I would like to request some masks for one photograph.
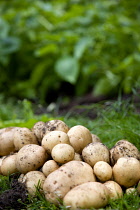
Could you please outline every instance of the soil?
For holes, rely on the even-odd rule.
[[[18,182],[18,178],[16,174],[15,174],[11,176],[10,175],[11,182],[10,186],[11,185],[9,190],[4,191],[0,196],[0,210],[8,210],[6,209],[20,210],[24,208],[24,204],[27,200],[27,193],[26,189],[24,185]]]

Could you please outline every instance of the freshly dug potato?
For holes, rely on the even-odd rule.
[[[81,155],[80,154],[75,152],[74,157],[73,161],[74,160],[83,161]]]
[[[18,181],[25,184],[26,187],[28,192],[31,196],[35,196],[37,188],[41,191],[42,191],[43,185],[46,178],[44,174],[42,172],[38,171],[31,171],[29,172],[28,172],[24,175],[22,179],[19,178]]]
[[[67,134],[68,134],[70,143],[74,149],[76,153],[77,153],[81,154],[84,147],[88,145],[88,144],[92,142],[92,137],[90,131],[85,127],[81,125],[77,125],[72,127],[71,127]]]
[[[54,146],[51,153],[52,158],[58,163],[63,164],[68,162],[74,159],[75,152],[72,146],[68,144],[58,144]]]
[[[114,200],[122,197],[123,195],[123,191],[120,185],[114,181],[110,180],[111,181],[107,181],[103,184],[108,188],[109,192],[109,198]]]
[[[60,167],[59,166],[54,160],[49,160],[45,162],[42,168],[42,170],[43,174],[47,177],[48,175]]]
[[[102,183],[96,182],[88,182],[79,185],[70,190],[65,196],[63,200],[63,204],[67,207],[66,208],[74,210],[81,209],[86,209],[95,208],[97,209],[105,207],[108,203],[108,189]]]
[[[0,137],[0,156],[5,156],[10,154],[10,153],[15,151],[14,138],[14,133],[17,128],[15,127],[7,127],[9,128],[4,128],[2,132],[1,130]]]
[[[39,143],[41,143],[43,137],[45,133],[43,133],[43,130],[46,131],[46,123],[42,121],[38,121],[40,122],[35,123],[32,129],[32,131],[35,135]]]
[[[4,156],[0,158],[0,174],[2,174],[1,169],[2,161],[5,160],[3,159],[7,157],[5,156]]]
[[[35,170],[42,166],[44,164],[48,157],[48,155],[43,147],[40,146],[35,144],[30,144],[23,146],[18,152],[16,158],[16,166],[19,172],[20,172],[24,174],[30,171],[34,171]]]
[[[23,127],[16,129],[16,131],[14,133],[14,143],[16,151],[18,151],[24,146],[30,144],[38,144],[37,138],[36,137],[34,133],[29,129],[25,127]]]
[[[86,163],[82,161],[77,161],[73,160],[63,165],[53,172],[49,174],[45,180],[43,187],[44,192],[47,200],[57,205],[58,204],[60,199],[62,200],[66,193],[74,187],[80,184],[87,182],[92,182],[96,181],[95,176],[93,173],[92,167]]]
[[[66,133],[68,132],[69,128],[66,124],[66,123],[61,120],[51,120],[47,122],[46,123],[46,129],[45,134],[49,133],[51,131],[56,131],[54,130],[62,131]]]
[[[93,143],[96,142],[101,142],[100,138],[96,135],[92,133],[91,132],[92,137],[92,141]]]
[[[111,165],[113,166],[117,161],[120,157],[133,157],[139,160],[140,160],[140,153],[136,146],[134,145],[128,141],[126,140],[119,140],[115,145],[114,147],[110,149]]]
[[[94,173],[98,179],[99,181],[104,182],[110,180],[112,177],[112,168],[107,162],[103,161],[100,161],[96,162],[93,168]]]
[[[83,160],[91,166],[93,167],[95,164],[96,163],[99,161],[104,161],[108,163],[110,162],[109,151],[109,149],[103,144],[99,142],[93,142],[95,143],[91,143],[86,146],[83,150],[82,152],[82,156]]]
[[[137,189],[134,187],[130,187],[132,188],[127,188],[125,192],[127,194],[139,195],[138,194]]]
[[[113,173],[114,181],[115,181],[122,186],[126,187],[127,188],[131,187],[137,184],[140,179],[140,163],[136,158],[132,157],[122,157],[118,159],[116,164],[113,167]]]
[[[61,131],[52,131],[50,132],[43,137],[41,145],[43,146],[41,147],[44,147],[48,154],[51,154],[51,152],[54,146],[61,143],[70,144],[69,138],[67,134],[65,132]]]
[[[14,155],[10,155],[4,158],[1,165],[1,171],[2,175],[3,175],[7,176],[12,174],[18,172],[16,165],[16,155],[18,154],[12,154]]]

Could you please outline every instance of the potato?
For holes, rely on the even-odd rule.
[[[61,131],[52,131],[50,132],[43,137],[41,145],[43,146],[41,147],[44,147],[48,154],[51,154],[51,152],[54,146],[60,143],[70,144],[69,138],[67,134],[65,132]]]
[[[75,152],[74,156],[74,160],[76,160],[83,161],[81,155],[80,154]]]
[[[112,177],[112,168],[107,162],[101,161],[97,161],[99,162],[96,162],[93,168],[94,173],[98,179],[99,181],[104,182],[110,180]]]
[[[108,188],[109,192],[109,198],[114,200],[122,197],[123,196],[123,192],[121,186],[117,183],[115,181],[109,180],[111,181],[107,181],[103,184]]]
[[[57,145],[53,147],[51,154],[52,158],[57,162],[61,164],[67,163],[68,162],[74,159],[75,152],[72,146],[67,144],[57,144]]]
[[[104,161],[108,163],[110,162],[109,151],[109,149],[103,144],[99,142],[93,142],[95,143],[91,143],[86,146],[83,150],[82,152],[82,156],[83,160],[91,166],[93,167],[94,166],[96,162],[100,161]]]
[[[127,188],[131,187],[137,184],[140,179],[140,163],[136,158],[132,157],[122,157],[118,159],[116,164],[113,167],[113,173],[114,181],[115,181],[122,186],[126,187]]]
[[[14,134],[16,127],[7,127],[9,128],[5,128],[1,131],[0,136],[0,156],[5,156],[10,154],[10,153],[15,151],[14,138]]]
[[[38,121],[40,122],[35,123],[32,129],[32,131],[35,135],[39,143],[41,143],[41,142],[46,130],[46,123],[42,121]],[[43,132],[44,130],[44,134]]]
[[[137,189],[134,187],[130,187],[132,188],[127,188],[125,192],[125,193],[129,195],[129,194],[138,195]]]
[[[4,156],[0,158],[0,174],[2,174],[1,169],[2,161],[5,160],[3,159],[7,157],[5,156]]]
[[[77,153],[81,154],[84,147],[88,145],[88,144],[92,142],[92,137],[90,131],[85,127],[81,125],[77,125],[72,127],[71,127],[67,134],[68,134],[70,143],[74,149],[76,153]]]
[[[35,144],[30,144],[23,146],[18,152],[16,158],[16,166],[19,172],[23,173],[24,174],[30,171],[33,171],[37,169],[42,166],[47,159],[48,157],[48,155],[43,147],[40,146]]]
[[[28,192],[31,196],[35,196],[37,188],[40,191],[42,191],[43,185],[46,177],[45,176],[42,172],[38,171],[29,171],[31,172],[27,172],[24,176],[21,177],[23,178],[19,178],[18,181],[25,184],[26,187]]]
[[[42,170],[43,174],[47,177],[48,175],[60,167],[59,166],[54,160],[49,160],[45,162],[42,168]]]
[[[56,131],[54,130],[62,131],[66,133],[68,132],[69,128],[66,124],[66,123],[61,120],[51,120],[47,122],[46,123],[46,129],[45,134],[49,133],[51,131]]]
[[[92,133],[91,132],[92,137],[92,141],[93,143],[96,142],[101,142],[100,138],[96,135]]]
[[[51,202],[57,205],[58,204],[60,199],[62,200],[63,198],[69,190],[78,185],[83,183],[91,181],[92,182],[96,181],[95,176],[93,173],[92,167],[86,163],[82,161],[77,161],[73,160],[63,165],[53,172],[49,174],[45,180],[43,187],[43,188],[47,201]]]
[[[79,185],[70,190],[65,196],[63,200],[63,204],[67,207],[66,208],[74,210],[81,209],[85,209],[96,208],[96,209],[105,207],[108,203],[108,190],[102,183],[96,182],[88,182]]]
[[[16,151],[20,150],[24,145],[31,144],[38,144],[37,138],[36,137],[34,133],[29,129],[25,127],[23,127],[16,129],[16,131],[14,133],[14,143]]]
[[[139,151],[133,144],[126,140],[119,140],[115,145],[114,147],[110,149],[111,165],[113,166],[117,161],[120,157],[133,157],[138,159],[139,161],[140,159],[140,153]]]
[[[1,165],[1,171],[2,175],[3,175],[7,176],[12,174],[18,172],[16,165],[16,155],[18,154],[12,154],[14,155],[10,155],[4,158]]]

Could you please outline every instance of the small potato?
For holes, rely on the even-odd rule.
[[[129,188],[127,188],[125,192],[125,193],[129,195],[129,194],[138,195],[137,189],[133,187]]]
[[[45,162],[42,168],[42,170],[43,174],[47,177],[48,175],[60,167],[59,166],[54,160],[49,160]]]
[[[112,181],[108,181],[103,184],[108,188],[109,192],[109,198],[114,200],[122,197],[123,196],[123,192],[121,186],[117,183],[116,182],[111,180]]]
[[[130,157],[122,157],[118,159],[116,164],[113,167],[113,175],[114,181],[115,181],[122,186],[126,187],[127,188],[132,187],[137,184],[140,179],[140,163],[136,158]]]
[[[42,121],[38,121],[40,122],[35,123],[32,129],[32,131],[35,135],[39,143],[41,143],[42,139],[44,135],[43,134],[43,130],[46,130],[46,123]]]
[[[95,208],[97,209],[105,207],[108,203],[108,190],[102,183],[96,182],[88,182],[79,185],[70,190],[65,196],[63,200],[63,204],[67,207],[66,208],[74,210],[81,209],[86,209]]]
[[[110,149],[110,158],[112,167],[115,164],[119,158],[124,157],[133,157],[139,160],[140,160],[140,153],[138,149],[133,144],[126,140],[119,140],[115,145],[114,147]]]
[[[68,134],[70,143],[74,149],[76,153],[77,153],[81,154],[84,147],[88,145],[88,144],[92,142],[92,137],[90,131],[85,127],[81,125],[77,125],[72,127],[71,127],[67,134]]]
[[[91,132],[92,138],[92,142],[101,142],[100,138],[96,135],[92,133]]]
[[[94,166],[96,162],[100,161],[104,161],[108,163],[110,162],[109,151],[109,149],[103,144],[99,142],[93,142],[95,143],[91,143],[86,146],[83,150],[82,152],[82,156],[83,160],[91,166],[93,167]]]
[[[16,154],[12,154],[14,155],[10,155],[3,159],[1,166],[1,171],[2,175],[3,175],[7,176],[12,174],[18,172],[18,170],[16,166]]]
[[[4,156],[0,158],[0,174],[2,174],[1,169],[2,161],[8,156]]]
[[[57,144],[57,145],[53,147],[51,154],[52,158],[57,162],[61,164],[67,163],[68,162],[74,159],[75,152],[72,146],[67,144]]]
[[[12,152],[15,152],[14,137],[14,133],[17,128],[18,127],[7,127],[9,128],[4,128],[1,130],[0,137],[0,156],[4,156],[8,155]]]
[[[23,146],[18,152],[16,158],[16,166],[19,172],[23,173],[24,174],[30,171],[33,171],[37,169],[42,166],[45,162],[47,160],[48,156],[44,148],[38,145],[34,144],[30,144]]]
[[[79,153],[75,153],[74,157],[74,161],[75,160],[83,161],[81,155]]]
[[[46,129],[45,134],[49,133],[51,131],[56,131],[54,130],[62,131],[66,133],[68,132],[69,128],[66,124],[66,123],[61,120],[51,120],[47,122],[46,123]]]
[[[42,172],[38,171],[31,171],[27,173],[26,173],[22,178],[18,179],[19,182],[24,183],[26,187],[28,192],[31,196],[35,196],[37,188],[38,189],[41,191],[42,191],[43,185],[46,177],[45,176]]]
[[[20,128],[16,129],[16,131],[14,133],[14,143],[16,151],[18,151],[24,146],[28,144],[37,144],[38,146],[38,142],[36,137],[34,133],[29,129],[25,127]]]
[[[51,154],[51,152],[54,146],[61,143],[70,144],[69,138],[67,134],[65,132],[61,131],[52,131],[50,132],[43,137],[42,142],[41,144],[44,149],[45,147],[45,151],[46,150],[48,154]]]
[[[70,161],[64,164],[56,170],[49,174],[45,180],[43,187],[44,193],[45,193],[45,197],[47,200],[48,201],[53,203],[57,205],[59,204],[59,200],[62,200],[66,193],[74,187],[80,184],[91,181],[92,182],[96,181],[95,175],[93,173],[92,167],[88,164],[82,161],[80,161],[72,160],[74,161]]]
[[[112,167],[106,162],[102,161],[98,161],[97,164],[96,162],[93,168],[94,173],[98,179],[102,182],[104,182],[110,180],[112,177]]]

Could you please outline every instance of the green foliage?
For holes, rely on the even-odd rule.
[[[40,0],[35,1],[31,0],[19,1],[14,0],[10,1],[0,1],[0,8],[1,17],[0,22],[0,67],[1,71],[0,84],[0,90],[4,92],[7,96],[17,96],[21,98],[28,98],[33,99],[38,98],[42,102],[51,95],[54,100],[63,92],[67,93],[67,91],[61,89],[64,82],[71,84],[74,90],[74,95],[81,95],[92,89],[95,95],[106,94],[114,94],[118,93],[118,89],[125,93],[130,93],[133,87],[137,86],[140,81],[139,69],[140,61],[140,35],[139,8],[140,4],[138,0],[128,1],[124,0],[120,1],[100,0],[88,1],[78,0],[77,1],[71,0],[46,1]]]

